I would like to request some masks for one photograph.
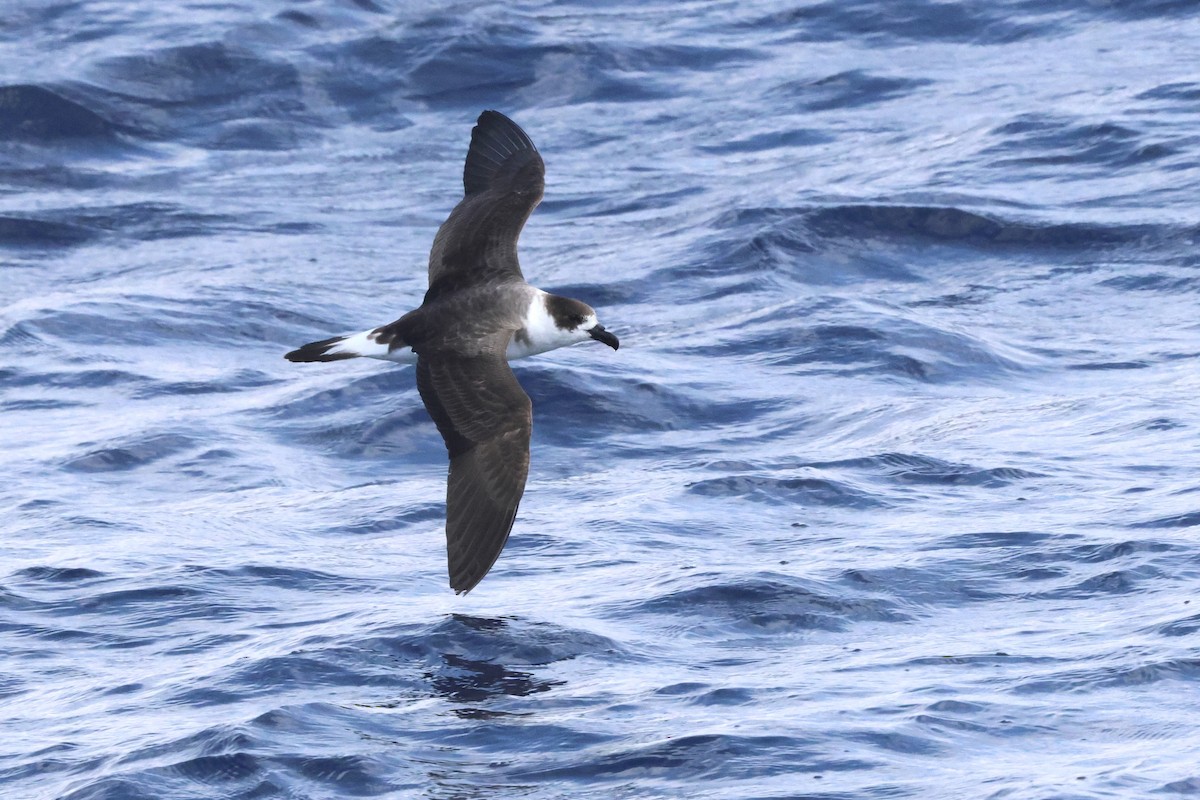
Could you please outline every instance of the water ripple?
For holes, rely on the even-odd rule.
[[[1195,793],[1200,739],[1194,586],[1200,571],[1196,475],[1200,140],[1195,131],[1200,14],[1189,0],[667,2],[493,6],[267,0],[265,4],[9,4],[0,14],[0,259],[3,263],[0,485],[1,795],[89,800],[204,798],[732,798],[1138,797]],[[483,107],[508,112],[531,132],[547,164],[547,194],[521,238],[522,267],[533,283],[592,303],[623,342],[619,352],[584,344],[513,365],[535,408],[530,478],[510,543],[488,579],[465,598],[445,588],[445,449],[419,398],[412,368],[363,361],[294,365],[281,356],[300,343],[388,322],[421,301],[429,244],[458,195],[469,128]]]

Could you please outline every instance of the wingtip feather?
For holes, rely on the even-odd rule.
[[[464,167],[464,188],[467,196],[486,191],[507,180],[511,180],[523,165],[536,159],[540,162],[540,156],[530,137],[513,121],[498,111],[486,110],[480,114],[472,131],[471,141]]]

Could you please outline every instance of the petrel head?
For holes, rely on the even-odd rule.
[[[583,341],[589,338],[602,342],[616,350],[619,346],[618,338],[599,324],[595,310],[586,304],[574,299],[548,294],[545,298],[545,306],[559,331],[575,341]]]

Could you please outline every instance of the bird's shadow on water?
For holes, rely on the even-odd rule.
[[[490,707],[507,698],[519,698],[546,692],[564,685],[565,681],[537,676],[538,672],[559,662],[587,656],[608,660],[627,656],[624,647],[604,636],[547,622],[511,617],[482,617],[453,613],[435,623],[400,634],[373,638],[367,648],[410,663],[421,662],[419,683],[430,696],[442,698],[451,704],[450,712],[457,716],[474,720],[527,713],[517,709],[500,710]]]
[[[564,681],[537,678],[532,672],[510,668],[482,655],[472,647],[470,653],[444,652],[439,655],[442,663],[422,673],[434,693],[455,705],[450,712],[464,719],[479,720],[510,716],[522,716],[529,713],[493,710],[481,705],[502,697],[521,697],[549,691],[555,687],[564,685]],[[482,636],[495,635],[502,639],[509,638],[509,619],[477,617],[453,613],[447,622]]]
[[[411,758],[427,771],[428,797],[447,800],[470,797],[512,797],[527,794],[532,787],[497,768],[492,755],[498,748],[515,746],[523,752],[537,753],[551,741],[583,748],[597,741],[597,733],[577,731],[556,721],[536,722],[541,701],[523,699],[568,687],[568,680],[541,676],[560,662],[582,657],[607,659],[626,657],[625,649],[606,637],[553,623],[508,616],[493,618],[454,613],[417,631],[375,640],[375,647],[421,659],[418,693],[444,703],[437,721],[417,734],[423,745]]]

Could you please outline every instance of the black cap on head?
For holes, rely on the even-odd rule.
[[[545,305],[547,310],[553,318],[557,327],[564,330],[573,330],[586,321],[588,317],[595,313],[591,307],[577,300],[556,295],[546,296]]]

